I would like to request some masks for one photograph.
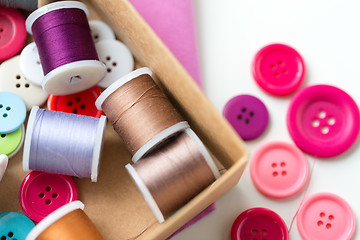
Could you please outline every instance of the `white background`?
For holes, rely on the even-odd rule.
[[[251,153],[263,144],[275,140],[292,142],[286,127],[286,113],[291,97],[279,98],[268,95],[257,86],[252,77],[250,69],[252,58],[260,48],[270,43],[279,42],[291,45],[301,54],[304,59],[307,69],[306,79],[301,88],[309,85],[323,83],[337,86],[349,93],[360,105],[360,1],[320,0],[304,0],[300,1],[278,0],[195,0],[199,51],[205,92],[217,109],[221,111],[228,100],[233,96],[246,93],[260,98],[268,108],[270,115],[270,124],[266,132],[258,139],[246,143]],[[230,239],[231,226],[236,217],[246,209],[254,207],[266,207],[278,213],[289,226],[292,219],[304,195],[304,191],[288,199],[276,200],[265,197],[257,191],[251,180],[247,167],[244,174],[236,187],[219,199],[216,203],[217,210],[196,224],[176,236],[172,240],[215,240]],[[354,211],[357,221],[360,214],[360,144],[358,140],[350,150],[335,158],[317,160],[306,197],[318,192],[331,192],[337,194],[346,200]],[[290,240],[301,239],[295,221],[290,234]],[[306,155],[311,168],[314,161],[312,157]],[[357,230],[353,239],[360,239],[360,234]]]

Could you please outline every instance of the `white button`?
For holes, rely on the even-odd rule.
[[[94,42],[96,43],[102,40],[107,39],[115,39],[115,35],[112,29],[105,23],[101,21],[96,20],[92,20],[88,22],[90,23],[89,24]]]
[[[8,157],[6,155],[2,154],[0,156],[0,182],[4,174],[7,167],[8,161]]]
[[[106,88],[123,76],[128,73],[132,71],[134,67],[134,60],[132,55],[129,49],[121,42],[117,40],[111,40],[107,39],[99,42],[95,44],[96,49],[98,53],[99,59],[101,61],[106,65],[107,72],[105,76],[97,85],[103,88]]]
[[[43,91],[41,87],[33,84],[28,81],[21,72],[19,64],[20,56],[18,55],[4,62],[0,66],[0,91],[6,91],[14,93],[21,97],[25,103],[27,110],[29,110],[34,106],[40,106],[44,104],[47,99],[48,95]]]
[[[21,51],[20,58],[19,65],[20,63],[20,69],[22,73],[28,81],[39,86],[41,86],[42,81],[44,77],[44,75],[42,67],[39,56],[38,50],[36,45],[35,42],[33,42],[29,44]]]

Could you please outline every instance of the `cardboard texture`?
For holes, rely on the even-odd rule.
[[[146,204],[137,188],[126,171],[124,167],[131,160],[131,156],[124,146],[120,138],[108,123],[106,129],[99,177],[97,183],[91,183],[90,179],[75,179],[79,190],[79,199],[85,203],[85,211],[107,240],[133,239],[165,239],[229,190],[238,183],[247,162],[248,153],[242,141],[227,122],[204,95],[187,72],[127,0],[89,0],[85,2],[90,9],[92,19],[103,19],[111,25],[119,38],[129,47],[140,65],[147,66],[155,73],[157,82],[185,118],[207,147],[213,156],[222,174],[220,178],[163,223],[159,224]],[[0,212],[7,211],[17,211],[22,212],[18,199],[20,185],[26,174],[22,169],[22,149],[18,154],[9,160],[8,168],[0,185]],[[47,1],[43,1],[38,4],[43,5]]]

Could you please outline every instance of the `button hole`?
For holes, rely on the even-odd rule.
[[[4,105],[0,104],[0,108],[4,107],[2,106]]]
[[[332,215],[330,215],[329,218],[329,220],[332,220],[330,221],[334,220],[334,216]]]
[[[31,87],[30,86],[30,84],[26,83],[25,86],[27,88]]]
[[[283,167],[287,166],[286,165],[286,163],[285,162],[281,162],[280,166]]]
[[[20,83],[16,84],[16,88],[20,88],[22,86],[19,84]]]
[[[14,236],[13,232],[9,232],[8,235],[9,237],[13,237]]]
[[[328,124],[330,125],[334,125],[335,123],[336,122],[334,117],[329,117],[327,120]]]
[[[245,119],[245,123],[248,124],[250,123],[250,120],[249,119]]]
[[[267,235],[267,233],[266,229],[264,229],[261,231],[262,235]]]
[[[57,198],[58,196],[58,194],[57,193],[53,193],[52,196],[53,198]]]
[[[53,189],[49,186],[48,186],[44,189],[48,192],[49,192]]]
[[[285,74],[288,72],[287,69],[283,69],[282,72]]]
[[[76,102],[80,102],[81,101],[80,97],[76,97],[75,100]]]
[[[274,163],[272,165],[273,168],[277,167],[277,165],[278,164]]]
[[[6,136],[6,134],[1,134],[1,138],[5,138]]]
[[[319,118],[323,118],[322,119],[326,117],[326,112],[324,110],[320,110],[318,113]]]
[[[97,39],[100,37],[98,35],[94,35],[94,38]]]
[[[8,115],[9,114],[5,113],[3,115],[4,118],[8,117]]]
[[[85,109],[86,107],[83,103],[80,107],[81,109]]]
[[[284,63],[281,59],[278,63],[279,66],[284,66]]]
[[[75,114],[79,111],[77,109],[73,109],[72,113],[73,112]]]
[[[258,234],[258,233],[257,229],[253,229],[252,231],[252,235],[253,233],[254,235]]]
[[[326,223],[326,228],[329,229],[333,226],[332,225],[328,223],[327,225]]]
[[[320,121],[316,119],[312,120],[312,126],[315,127],[319,127],[320,125]]]
[[[11,107],[7,106],[9,107],[6,107],[6,110],[9,111],[11,110]]]
[[[287,174],[287,172],[286,171],[282,171],[281,175],[282,173],[282,176],[286,176]]]
[[[40,65],[40,61],[39,60],[35,62],[38,63],[36,64]]]
[[[106,58],[107,61],[110,61],[111,59],[110,55],[109,57],[108,55]]]
[[[318,221],[317,224],[319,227],[323,225],[323,222],[322,221]]]
[[[112,64],[114,67],[118,65],[116,64],[118,63],[114,62]]]
[[[40,193],[39,196],[39,198],[44,198],[45,194],[44,193]]]
[[[329,127],[325,126],[324,125],[321,129],[321,133],[324,134],[328,134],[329,132]]]
[[[278,71],[277,73],[276,71],[274,74],[275,77],[278,77],[279,75]]]
[[[111,72],[111,68],[107,68],[107,72],[110,73]]]
[[[70,101],[68,101],[67,105],[70,106],[72,106],[72,102]]]
[[[271,64],[270,67],[271,69],[275,69],[275,65],[273,64]]]
[[[1,239],[2,240],[6,240],[6,236],[2,236]]]
[[[249,115],[250,117],[254,117],[254,112],[250,112]]]
[[[243,120],[241,119],[243,118],[242,115],[238,115],[237,117],[239,120]]]
[[[320,215],[320,217],[323,217],[321,218],[325,217],[326,214],[323,212],[321,212]]]
[[[242,108],[241,112],[242,111],[244,113],[248,110],[246,108]]]
[[[51,200],[49,199],[48,199],[45,201],[46,205],[50,205],[51,204]]]
[[[20,75],[16,75],[16,79],[19,79],[17,80],[21,79],[21,76]]]
[[[4,32],[4,29],[2,28],[0,28],[0,32]]]
[[[272,175],[275,177],[278,176],[278,172],[276,171],[274,171]]]

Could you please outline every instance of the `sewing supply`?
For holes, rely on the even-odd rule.
[[[8,162],[8,157],[6,155],[2,154],[0,154],[0,182],[6,170]]]
[[[93,36],[94,43],[96,43],[102,40],[107,39],[115,39],[115,34],[109,25],[102,21],[96,20],[92,20],[88,22],[91,30],[92,38]]]
[[[61,239],[72,240],[105,240],[101,234],[83,210],[85,205],[79,201],[74,201],[56,210],[45,218],[37,225],[33,229],[26,238],[26,240],[57,240]]]
[[[133,155],[132,161],[136,162],[147,153],[160,144],[167,138],[189,127],[188,123],[181,117],[164,94],[155,83],[151,77],[152,72],[147,68],[140,68],[126,75],[111,85],[100,95],[95,104],[99,110],[103,110],[113,125],[114,129],[124,141],[128,149]]]
[[[3,240],[25,240],[25,239],[27,235],[34,227],[35,226],[33,222],[27,217],[25,215],[18,212],[11,211],[8,211],[0,213],[0,239]]]
[[[91,178],[92,182],[97,182],[99,167],[100,155],[102,148],[102,141],[106,120],[105,116],[98,118],[46,110],[34,106],[30,113],[27,128],[24,147],[23,160],[23,167],[24,171],[35,170],[51,173],[61,174],[73,176],[81,178]]]
[[[4,154],[8,156],[9,159],[13,157],[19,151],[23,144],[25,136],[25,130],[24,123],[22,126],[13,132],[5,134],[0,134],[0,154]]]
[[[20,128],[23,123],[24,123],[26,116],[26,107],[23,100],[17,95],[13,93],[9,92],[4,92],[0,91],[0,134],[5,134],[13,132],[19,128]]]
[[[30,11],[32,11],[36,9],[38,5],[38,1],[36,0],[0,0],[0,5],[5,6],[11,8],[18,8]]]
[[[35,42],[32,42],[26,46],[25,47],[22,51],[20,55],[19,63],[21,72],[27,80],[34,84],[38,86],[41,86],[44,75],[38,51]]]
[[[60,95],[64,95],[82,91],[87,89],[98,83],[104,77],[106,70],[104,64],[99,60],[91,34],[87,18],[89,13],[86,7],[83,3],[75,1],[62,1],[49,4],[42,7],[30,14],[26,21],[26,28],[29,33],[33,35],[39,54],[41,63],[45,76],[42,82],[43,89],[50,94]]]
[[[148,205],[160,223],[164,222],[164,218],[168,216],[183,206],[218,178],[220,174],[210,155],[201,141],[192,130],[189,128],[178,135],[168,139],[165,145],[161,146],[133,165],[127,164],[126,168],[141,192]]]

